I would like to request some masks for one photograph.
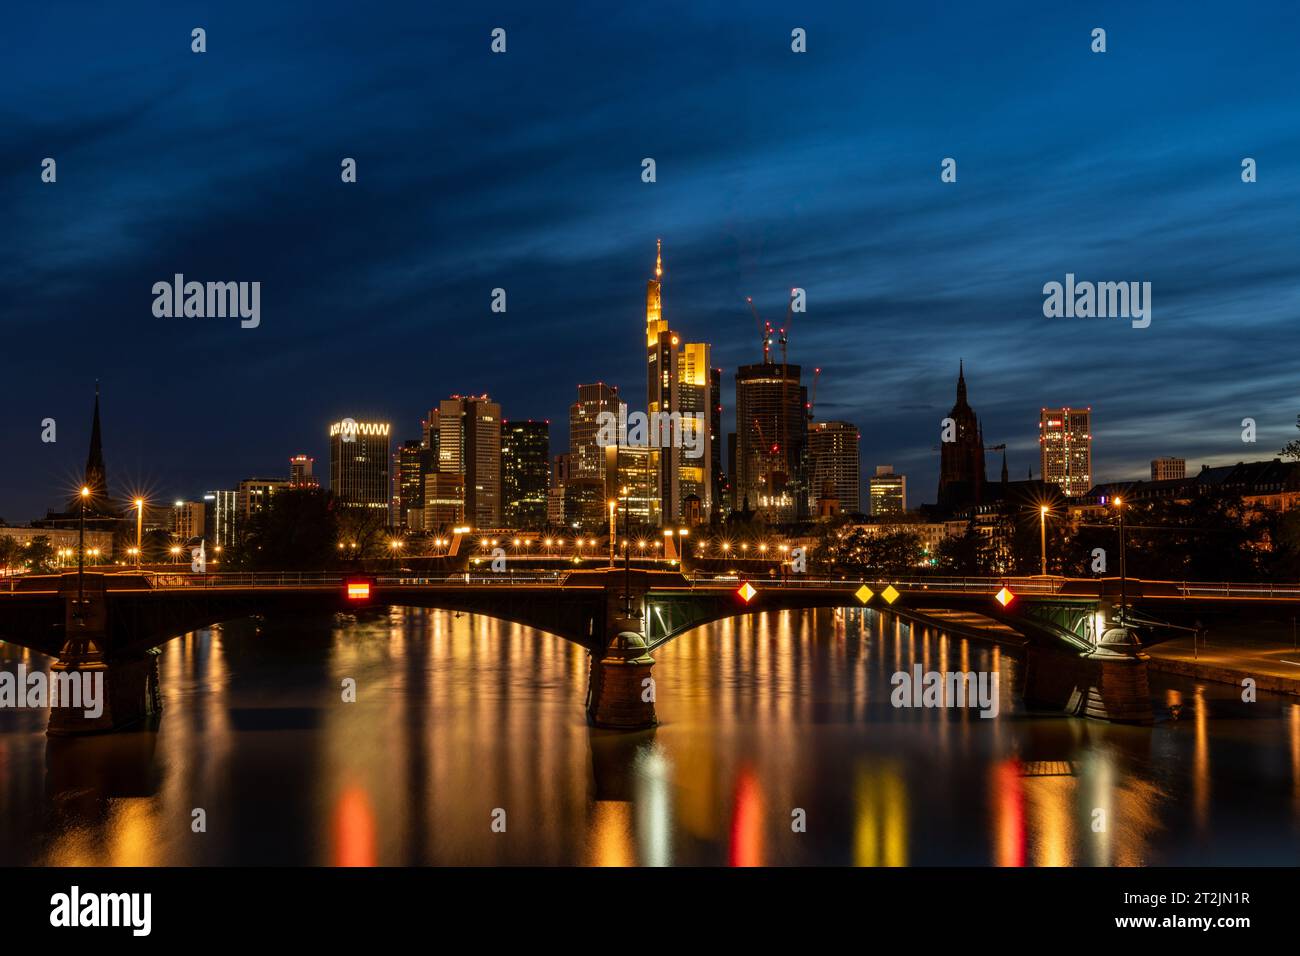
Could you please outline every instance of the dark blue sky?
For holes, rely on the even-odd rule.
[[[685,339],[712,341],[729,413],[735,365],[757,360],[756,335],[742,296],[779,319],[790,286],[807,288],[809,311],[794,322],[790,360],[823,367],[817,413],[861,426],[864,474],[886,461],[911,475],[911,503],[934,499],[939,421],[950,407],[959,356],[989,443],[1008,442],[1013,477],[1037,468],[1037,409],[1046,404],[1092,405],[1098,478],[1140,476],[1151,456],[1177,454],[1198,465],[1270,457],[1292,436],[1300,401],[1300,8],[1294,3],[1031,3],[743,4],[510,4],[317,3],[50,4],[5,10],[0,37],[0,210],[0,368],[5,386],[0,515],[14,523],[40,515],[75,482],[84,459],[94,378],[101,379],[110,484],[171,499],[286,470],[290,454],[306,450],[327,474],[326,422],[346,415],[390,418],[399,438],[417,437],[423,412],[448,393],[490,391],[510,418],[551,418],[555,451],[567,443],[566,414],[578,382],[602,379],[643,394],[643,299],[657,235],[665,238],[665,312]],[[244,331],[234,319],[154,318],[151,285],[178,272],[194,279],[262,282],[262,326]],[[1084,279],[1153,283],[1153,323],[1043,318],[1041,286],[1070,272]],[[359,183],[340,183],[339,161],[358,159]],[[39,182],[43,157],[58,159],[58,184]],[[489,32],[508,30],[508,54],[490,54]],[[958,159],[958,183],[940,183],[940,160]],[[208,53],[190,53],[192,27],[208,30]],[[42,418],[58,420],[58,444],[40,443]],[[1241,443],[1242,418],[1258,420],[1259,444]],[[495,286],[510,296],[505,317],[488,311]],[[1259,161],[1259,183],[1240,182],[1244,156]],[[808,54],[789,51],[794,26],[808,30]],[[1089,52],[1094,26],[1108,30],[1108,53]],[[645,156],[657,159],[658,183],[639,181]]]

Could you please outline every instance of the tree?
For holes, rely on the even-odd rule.
[[[962,536],[945,537],[940,544],[938,558],[940,568],[960,575],[977,575],[983,572],[985,543],[972,518]]]
[[[1281,454],[1286,457],[1295,460],[1300,461],[1300,438],[1289,441],[1281,450]],[[1296,427],[1300,430],[1300,415],[1297,415]]]
[[[905,526],[871,527],[841,525],[824,532],[814,557],[815,561],[827,571],[860,575],[866,573],[896,574],[914,572],[923,559],[924,550],[922,536]]]
[[[337,546],[340,541],[339,523],[328,494],[318,489],[289,489],[271,496],[265,507],[253,515],[234,544],[225,554],[226,563],[232,567],[253,570],[324,570],[337,564],[340,560]]]

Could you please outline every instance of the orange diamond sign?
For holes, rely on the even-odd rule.
[[[875,594],[867,585],[863,584],[855,593],[855,597],[863,604],[867,604]]]
[[[750,583],[746,582],[737,591],[738,595],[748,604],[757,595],[757,591]]]
[[[881,594],[888,604],[892,605],[898,598],[900,594],[891,584],[884,589]]]
[[[995,594],[995,599],[1004,607],[1008,606],[1015,597],[1011,591],[1004,586]]]

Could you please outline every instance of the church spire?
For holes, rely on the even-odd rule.
[[[90,489],[90,501],[96,509],[105,509],[108,504],[108,495],[105,463],[103,454],[100,415],[100,392],[98,380],[96,382],[91,435],[83,480],[83,484]],[[73,499],[75,507],[79,507],[79,497]]]
[[[957,400],[959,405],[966,403],[966,384],[964,378],[964,360],[959,359],[959,377],[957,385]]]

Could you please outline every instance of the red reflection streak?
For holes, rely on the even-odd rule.
[[[1024,799],[1020,762],[1014,758],[998,763],[996,773],[996,796],[998,812],[997,827],[997,865],[1007,867],[1025,867]]]
[[[762,799],[757,780],[749,768],[743,768],[737,778],[733,810],[729,865],[739,867],[762,866]]]
[[[336,809],[335,823],[336,831],[336,866],[347,867],[372,867],[376,865],[376,845],[373,812],[365,790],[354,787],[343,791]]]

